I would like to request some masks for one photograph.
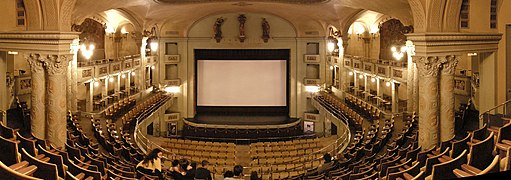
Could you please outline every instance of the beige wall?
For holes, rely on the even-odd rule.
[[[16,22],[16,15],[17,17],[16,9],[16,1],[14,0],[1,0],[0,12],[2,12],[0,16],[0,31],[10,31],[23,30],[26,28],[22,27],[17,27]]]

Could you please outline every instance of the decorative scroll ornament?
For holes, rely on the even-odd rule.
[[[214,33],[214,37],[217,43],[219,43],[221,41],[222,37],[222,31],[221,27],[223,24],[225,20],[221,17],[219,19],[218,17],[213,27]]]
[[[60,75],[65,74],[68,66],[69,59],[64,55],[59,56],[57,55],[48,55],[48,61],[46,61],[46,68],[48,72],[49,75]]]
[[[265,43],[267,43],[269,38],[270,38],[270,26],[268,22],[264,17],[262,20],[261,26],[262,24],[262,38]]]
[[[30,66],[30,69],[32,73],[35,73],[40,72],[44,70],[44,65],[45,61],[44,58],[41,57],[40,54],[31,54],[25,58],[27,59],[27,60]]]
[[[442,64],[442,74],[454,75],[454,72],[457,65],[459,61],[458,62],[458,57],[453,55],[449,55],[444,57],[440,60]]]
[[[431,56],[429,57],[420,57],[417,61],[417,67],[419,71],[421,77],[434,77],[438,76],[439,71],[442,64],[437,56]]]

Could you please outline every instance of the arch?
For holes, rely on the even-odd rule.
[[[422,0],[408,0],[410,6],[412,11],[412,14],[414,22],[414,26],[415,32],[425,32],[426,30],[426,16],[423,4],[421,1]]]
[[[63,0],[61,7],[60,17],[61,21],[60,25],[60,29],[66,31],[71,31],[71,29],[72,21],[71,23],[72,15],[73,11],[75,6],[76,0]]]
[[[40,0],[31,0],[27,1],[24,1],[25,8],[26,12],[26,17],[27,21],[26,24],[27,30],[43,30],[43,26],[42,23],[43,19],[42,16],[42,12],[40,2]]]
[[[57,0],[43,0],[45,1],[41,1],[41,7],[43,18],[43,29],[46,30],[58,30],[59,28],[60,16],[58,15],[60,10],[58,6],[58,2],[55,1]]]
[[[460,13],[462,4],[462,0],[450,0],[450,2],[446,4],[444,19],[443,26],[443,31],[450,32],[456,32],[460,31],[460,25],[459,27],[460,17]]]

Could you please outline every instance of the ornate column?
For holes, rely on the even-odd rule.
[[[66,84],[61,82],[66,82],[67,69],[69,60],[65,55],[49,55],[46,64],[46,68],[48,73],[47,90],[48,99],[47,100],[47,118],[48,120],[47,137],[50,143],[57,147],[64,147],[66,140],[66,111],[67,107]]]
[[[456,56],[446,56],[441,58],[442,67],[440,79],[440,141],[446,141],[452,138],[455,134],[454,130],[455,126],[455,114],[454,109],[455,105],[454,92],[454,75],[455,69],[458,63],[458,60]]]
[[[392,104],[392,108],[391,108],[393,113],[397,113],[399,110],[399,98],[398,93],[399,84],[395,83],[396,82],[391,82],[391,92]]]
[[[431,56],[429,57],[419,57],[416,61],[419,73],[420,78],[419,85],[421,87],[419,90],[419,145],[422,146],[423,150],[432,148],[434,146],[440,141],[438,136],[439,132],[439,108],[438,79],[439,69],[441,64],[436,56]]]
[[[45,90],[46,89],[45,82],[45,76],[44,67],[45,59],[38,54],[31,54],[25,57],[30,65],[31,75],[31,108],[30,112],[31,122],[31,132],[36,138],[41,139],[46,139],[46,135],[45,130],[47,129],[46,118],[46,105],[45,101],[46,97]]]
[[[414,98],[413,105],[413,111],[416,111],[414,112],[419,113],[419,76],[417,63],[413,63],[413,100]]]

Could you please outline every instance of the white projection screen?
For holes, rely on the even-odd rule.
[[[287,106],[286,99],[286,60],[197,60],[197,106]]]

